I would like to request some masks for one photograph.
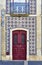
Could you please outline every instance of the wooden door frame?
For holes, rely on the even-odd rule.
[[[29,54],[29,29],[20,28],[16,28],[14,29],[10,29],[10,57],[12,61],[12,31],[18,30],[22,30],[27,31],[27,49],[26,60],[28,60]]]

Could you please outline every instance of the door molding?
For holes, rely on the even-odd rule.
[[[14,29],[10,29],[10,57],[12,61],[12,31],[18,30],[22,30],[27,31],[27,49],[26,60],[28,60],[29,54],[29,29],[20,28],[16,28]]]

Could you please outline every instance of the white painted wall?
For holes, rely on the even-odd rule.
[[[41,0],[37,0],[37,55],[40,56],[41,56]]]

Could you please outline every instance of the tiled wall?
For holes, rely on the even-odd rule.
[[[35,16],[36,12],[36,0],[29,0],[30,7],[29,5],[30,11],[29,9],[30,13],[30,14],[34,14]]]
[[[29,14],[34,14],[32,15],[36,14],[36,0],[30,0],[28,1],[29,5],[28,10]],[[10,0],[6,0],[6,13],[10,13],[10,11],[12,9],[13,12],[14,8],[13,7],[10,9]],[[13,4],[11,5],[13,6]]]
[[[22,12],[22,14],[27,13],[29,13],[29,3],[19,3],[15,2],[17,3],[12,2],[10,5],[11,11],[10,9],[11,13],[17,13],[21,14]]]
[[[24,65],[24,61],[0,61],[0,65]],[[28,62],[27,61],[27,63],[28,63]],[[26,65],[26,64],[25,63],[25,65]]]
[[[27,17],[23,17],[17,18],[19,17],[12,17],[8,16],[6,17],[7,23],[6,27],[7,35],[7,52],[9,52],[10,48],[10,29],[11,29],[15,28],[13,29],[18,28],[24,28],[29,29],[29,54],[31,55],[35,55],[36,53],[36,33],[35,35],[36,29],[36,17],[35,16],[33,17],[34,16]]]
[[[10,0],[6,0],[6,13],[10,13]]]
[[[42,61],[4,61],[0,61],[0,64],[3,65],[8,65],[6,64],[10,65],[42,65]],[[26,64],[24,63],[26,62]]]

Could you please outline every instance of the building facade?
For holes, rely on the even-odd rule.
[[[42,40],[41,42],[42,37],[40,36],[42,36],[41,31],[42,27],[41,29],[41,23],[42,19],[41,16],[42,18],[41,11],[41,0],[40,1],[38,0],[28,0],[28,2],[24,3],[25,2],[18,4],[20,3],[15,2],[14,4],[14,1],[10,0],[6,0],[6,11],[4,11],[4,15],[2,12],[2,60],[28,60],[26,61],[35,60],[42,60],[42,44],[41,46]],[[14,17],[9,14],[13,14],[14,16],[14,13],[17,14],[22,14],[20,13],[24,14],[24,13],[29,15],[24,17],[22,15],[21,17],[15,16]]]

